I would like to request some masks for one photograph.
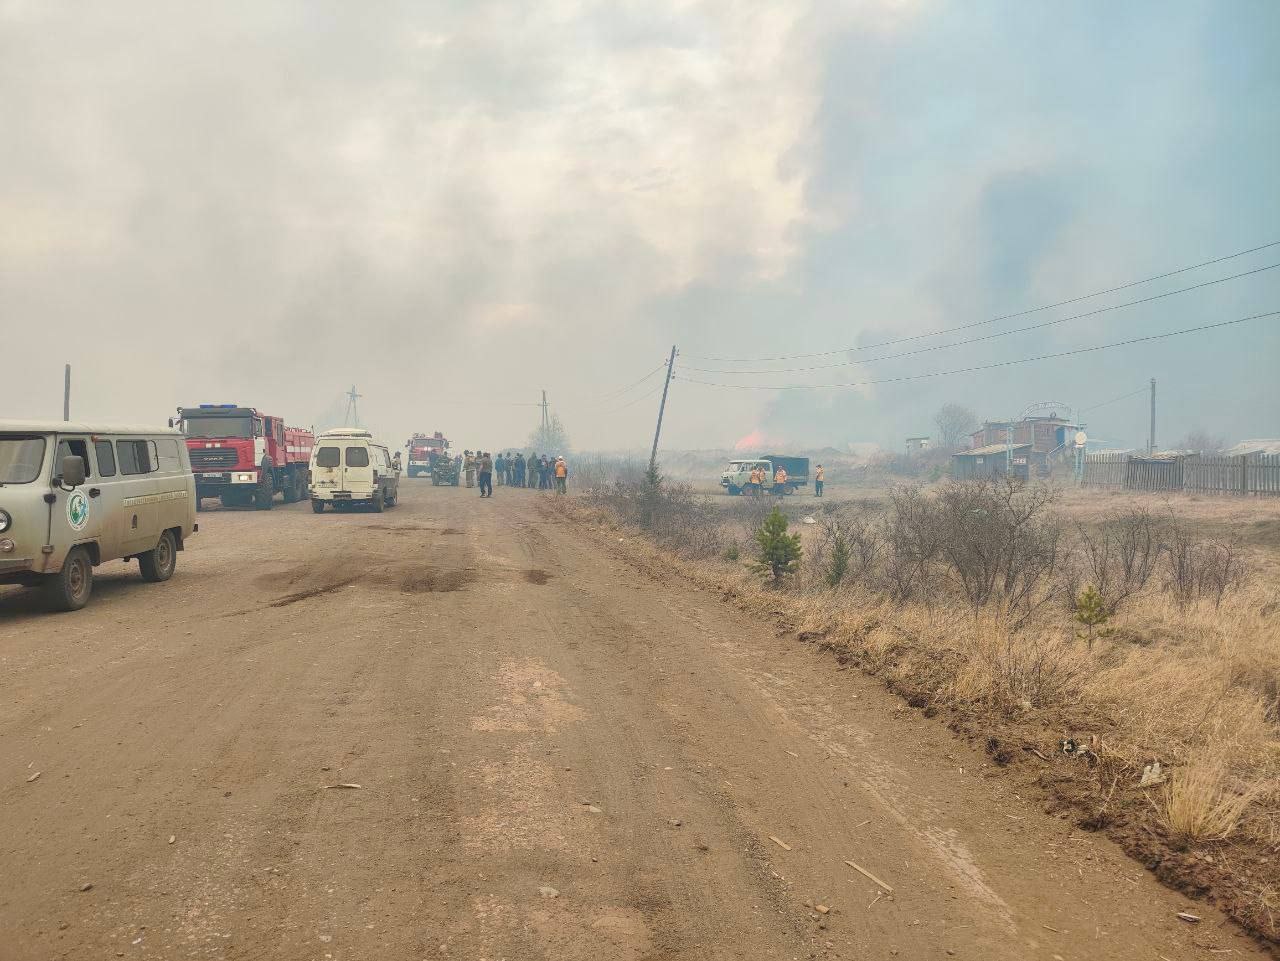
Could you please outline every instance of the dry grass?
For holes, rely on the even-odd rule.
[[[1191,842],[1223,841],[1235,834],[1246,809],[1261,791],[1260,785],[1242,792],[1231,786],[1227,766],[1220,757],[1195,760],[1176,770],[1165,786],[1161,815],[1162,822],[1174,837]]]

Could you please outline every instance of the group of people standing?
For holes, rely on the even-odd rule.
[[[495,475],[498,485],[544,490],[554,489],[562,494],[567,492],[568,467],[564,457],[532,454],[526,459],[522,452],[510,453],[500,453],[495,457],[488,452],[464,451],[462,467],[466,488],[475,487],[478,478],[481,497],[492,497]]]
[[[785,468],[780,465],[771,479],[767,467],[759,466],[752,468],[744,488],[745,493],[757,497],[762,491],[770,491],[781,494],[787,491],[788,474]],[[814,477],[814,495],[822,498],[824,490],[825,473],[823,466],[818,464]]]

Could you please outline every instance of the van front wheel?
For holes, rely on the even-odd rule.
[[[176,567],[176,543],[172,531],[164,531],[154,549],[138,555],[139,564],[142,577],[147,582],[166,582],[173,574]]]
[[[82,547],[75,547],[68,553],[61,571],[56,574],[48,576],[42,585],[42,593],[47,604],[56,611],[73,611],[81,609],[87,604],[92,590],[93,578],[93,565],[88,552]]]

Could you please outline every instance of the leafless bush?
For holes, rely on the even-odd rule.
[[[1122,513],[1108,517],[1095,529],[1077,523],[1078,549],[1084,576],[1092,587],[1101,595],[1108,614],[1114,614],[1125,601],[1145,588],[1156,569],[1165,546],[1166,525],[1141,506]],[[1072,590],[1071,597],[1079,592]]]
[[[883,555],[882,541],[879,517],[855,506],[832,504],[817,517],[818,530],[815,545],[810,553],[812,561],[825,581],[833,586],[840,583],[868,585],[872,583]]]
[[[622,522],[644,528],[657,542],[685,555],[701,557],[723,554],[726,544],[716,512],[697,497],[689,485],[669,483],[659,476],[644,475],[638,483],[616,480],[610,485],[590,490],[586,494],[588,502],[609,511]]]
[[[1023,619],[1053,598],[1055,577],[1063,552],[1061,523],[1049,511],[1054,497],[1051,488],[1025,485],[1010,478],[1005,480],[952,482],[944,486],[935,500],[935,537],[944,571],[975,613],[986,607]]]
[[[1239,547],[1236,543],[1197,539],[1182,523],[1170,523],[1166,549],[1167,560],[1165,586],[1180,606],[1185,607],[1198,600],[1212,600],[1218,608],[1226,592],[1241,585],[1248,573]]]
[[[883,519],[881,535],[885,548],[885,560],[883,570],[883,585],[893,599],[903,601],[918,598],[930,600],[934,566],[940,554],[939,534],[934,503],[917,488],[900,487],[890,491],[890,508]]]

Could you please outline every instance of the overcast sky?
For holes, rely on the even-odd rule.
[[[521,441],[538,419],[533,403],[544,388],[578,448],[646,448],[652,433],[659,373],[626,391],[679,344],[678,376],[737,384],[861,383],[1038,355],[1280,310],[1280,269],[1053,327],[893,360],[812,371],[713,374],[691,369],[770,370],[865,360],[876,351],[770,363],[712,363],[699,357],[768,357],[860,346],[1008,314],[1280,240],[1280,3],[1270,0],[1149,4],[886,0],[840,3],[549,0],[545,2],[59,2],[0,0],[0,417],[58,417],[64,361],[75,365],[74,416],[162,422],[178,404],[236,401],[306,424],[341,417],[342,391],[356,384],[364,421],[394,444],[416,429],[445,431],[460,446],[495,449]],[[1161,444],[1200,426],[1231,439],[1280,435],[1280,316],[1208,332],[986,372],[825,391],[738,390],[674,382],[663,446],[723,447],[756,430],[775,443],[843,445],[930,433],[932,412],[953,399],[995,419],[1047,400],[1087,409],[1159,379]],[[898,348],[938,344],[1061,317],[1280,262],[1280,246],[1128,291]],[[1086,413],[1091,436],[1121,445],[1145,441],[1146,400],[1139,395]]]

